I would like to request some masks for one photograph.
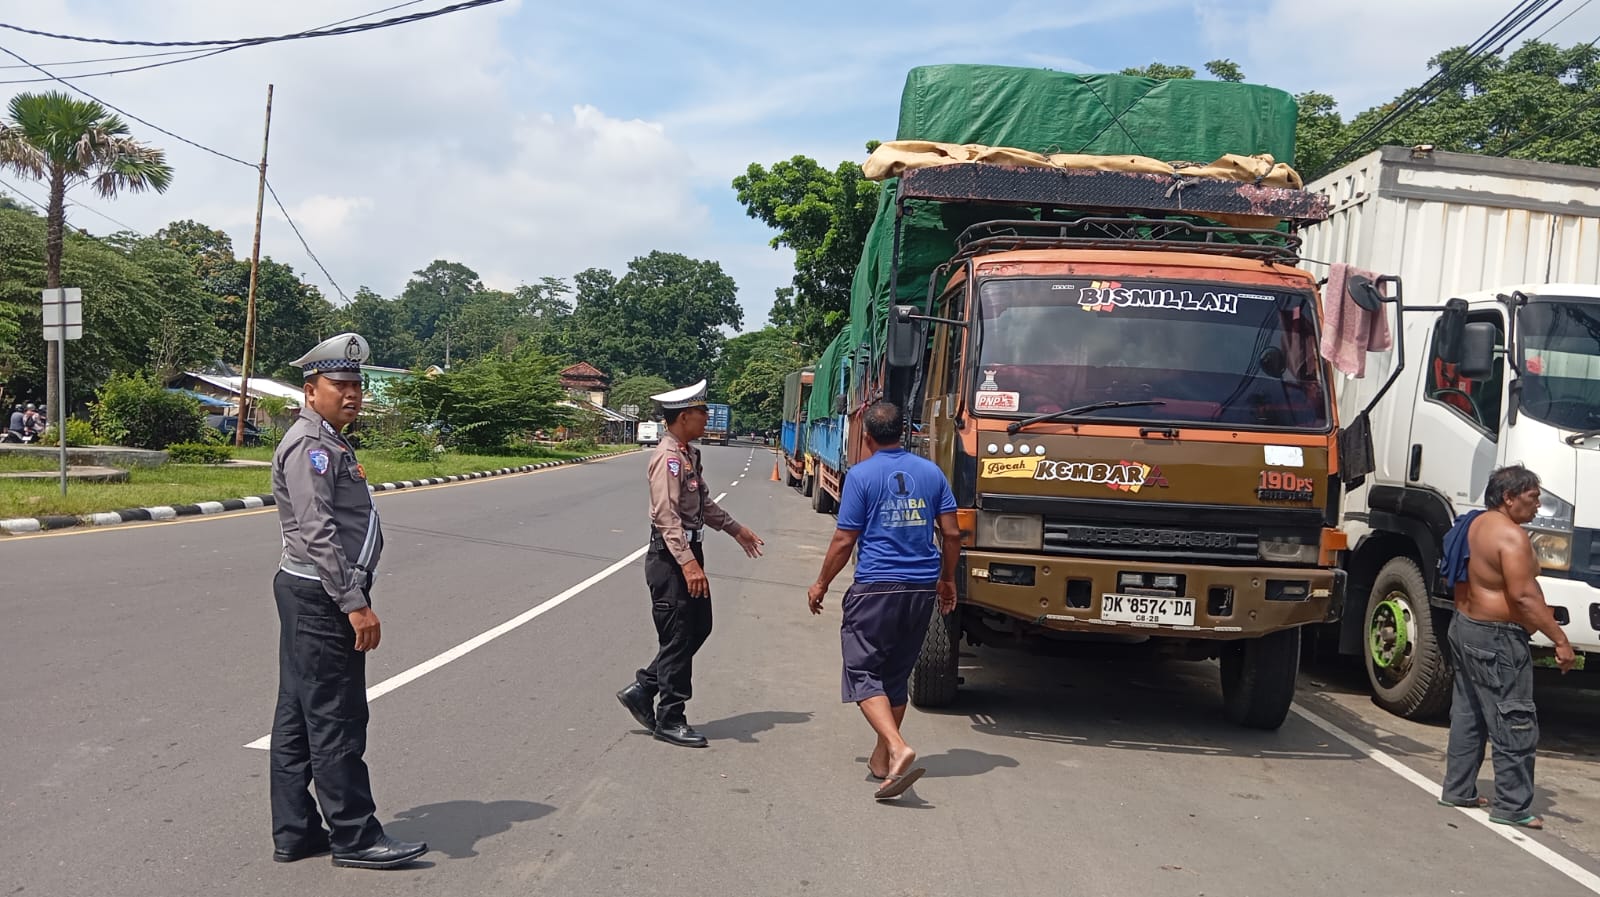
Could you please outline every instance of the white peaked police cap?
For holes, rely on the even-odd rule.
[[[706,405],[707,389],[708,380],[704,379],[693,385],[651,396],[652,400],[658,403],[663,410],[677,410]]]
[[[369,344],[360,334],[346,332],[329,338],[320,343],[304,355],[290,363],[301,368],[306,379],[320,374],[332,380],[361,381],[361,365],[369,356]]]

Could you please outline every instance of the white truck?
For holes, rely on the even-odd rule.
[[[657,445],[660,440],[661,433],[664,428],[662,423],[657,421],[642,421],[637,422],[636,433],[636,441],[641,445]]]
[[[1452,606],[1436,575],[1444,535],[1457,515],[1481,506],[1489,472],[1501,465],[1521,462],[1542,477],[1544,503],[1529,529],[1542,569],[1540,585],[1569,638],[1580,652],[1600,654],[1600,286],[1600,169],[1385,146],[1307,186],[1331,199],[1331,217],[1306,229],[1303,257],[1400,276],[1401,302],[1383,304],[1394,340],[1389,351],[1369,353],[1366,376],[1338,383],[1340,421],[1347,427],[1365,412],[1372,436],[1371,473],[1346,492],[1339,520],[1347,536],[1348,595],[1337,637],[1341,654],[1362,653],[1378,704],[1407,718],[1439,715],[1450,701],[1452,668],[1443,642]]]

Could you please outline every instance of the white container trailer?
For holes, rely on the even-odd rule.
[[[1568,636],[1581,651],[1600,651],[1600,286],[1600,169],[1385,146],[1307,186],[1331,199],[1331,217],[1306,229],[1303,254],[1307,262],[1344,263],[1402,280],[1403,302],[1383,305],[1395,343],[1388,351],[1369,353],[1363,379],[1338,378],[1340,420],[1347,425],[1369,411],[1374,470],[1346,494],[1340,516],[1350,544],[1345,563],[1351,579],[1338,639],[1341,653],[1362,653],[1378,703],[1403,716],[1435,716],[1449,705],[1451,666],[1442,646],[1452,604],[1436,577],[1443,536],[1457,515],[1481,506],[1489,473],[1498,466],[1522,462],[1542,477],[1545,503],[1529,528],[1542,567],[1541,586]]]

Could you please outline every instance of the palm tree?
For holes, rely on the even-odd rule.
[[[150,189],[163,193],[172,181],[173,169],[166,163],[164,151],[132,140],[126,122],[97,102],[81,100],[63,92],[27,93],[14,96],[9,103],[9,121],[0,121],[0,167],[48,184],[46,255],[46,289],[60,288],[66,190],[87,182],[100,197],[110,199],[124,191],[135,193]],[[58,345],[52,341],[47,346],[46,407],[56,408]]]

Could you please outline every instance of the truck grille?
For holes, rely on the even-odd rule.
[[[1158,525],[1138,525],[1047,516],[1043,529],[1043,547],[1045,552],[1054,554],[1127,558],[1166,558],[1215,561],[1254,561],[1258,559],[1258,533],[1254,529],[1215,527],[1201,529]]]

